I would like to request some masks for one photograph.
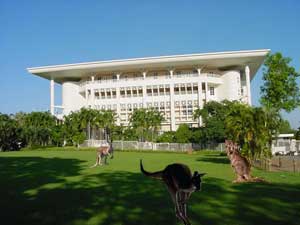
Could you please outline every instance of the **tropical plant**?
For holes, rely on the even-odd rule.
[[[210,101],[205,104],[202,109],[199,109],[195,110],[194,115],[194,119],[199,119],[201,116],[203,124],[202,128],[197,129],[197,134],[200,138],[201,136],[201,141],[202,143],[215,142],[224,142],[225,138],[225,119],[232,102],[225,100],[226,101],[218,102],[214,101]]]
[[[86,138],[86,135],[84,131],[85,129],[85,127],[83,127],[84,123],[82,123],[81,117],[79,112],[71,112],[69,115],[65,116],[64,115],[63,131],[64,141],[65,139],[67,145],[76,145],[78,146],[84,141],[82,137],[83,137],[84,134],[84,139]]]
[[[291,133],[295,133],[295,130],[291,128],[290,124],[288,120],[282,120],[280,123],[279,127],[278,131],[279,129],[279,133],[284,134]]]
[[[225,120],[225,125],[226,138],[233,141],[238,144],[241,148],[241,154],[249,160],[250,163],[253,159],[265,157],[270,157],[271,153],[271,148],[272,140],[273,136],[277,133],[278,125],[281,119],[280,115],[276,111],[272,111],[259,107],[251,107],[247,105],[240,103],[233,103],[230,108]]]
[[[191,130],[190,130],[188,125],[186,124],[180,124],[178,128],[175,133],[175,142],[178,143],[189,143],[191,138],[192,138],[192,134],[193,135]]]
[[[153,141],[158,132],[158,128],[160,127],[161,123],[164,119],[160,112],[155,109],[151,108],[145,109],[147,108],[141,108],[139,109],[135,109],[132,114],[130,118],[130,122],[131,126],[134,130],[140,141],[145,141],[145,140],[149,141],[149,140]]]
[[[14,117],[4,114],[0,114],[0,149],[1,151],[14,150],[18,150],[25,145],[23,138],[22,140],[21,128],[19,127],[17,122],[12,118]]]
[[[42,146],[51,145],[52,143],[51,135],[52,131],[56,124],[56,118],[48,112],[32,112],[27,114],[23,115],[24,117],[21,116],[17,117],[20,124],[21,124],[23,132],[24,137],[26,141],[29,146]]]
[[[103,128],[105,132],[105,139],[109,141],[112,141],[113,135],[113,131],[115,128],[116,117],[116,113],[111,110],[101,110],[103,111],[98,111],[96,115],[95,122],[97,128]]]
[[[162,143],[165,142],[171,143],[175,142],[175,132],[173,131],[168,131],[166,132],[165,132],[159,136],[157,137],[156,142]]]

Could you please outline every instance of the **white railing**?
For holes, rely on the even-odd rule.
[[[219,78],[222,76],[220,74],[212,73],[203,73],[207,75],[207,77],[210,77]]]
[[[104,84],[108,83],[125,82],[129,82],[143,80],[155,81],[156,80],[164,80],[171,79],[170,74],[161,74],[157,76],[146,76],[145,78],[141,77],[131,77],[127,78],[125,77],[121,77],[119,80],[115,79],[108,79],[89,81],[84,81],[80,82],[79,86],[83,88],[85,85],[90,84]],[[185,73],[183,74],[175,74],[173,75],[173,79],[181,79],[188,78],[197,77],[200,75],[197,73]],[[220,74],[212,73],[201,73],[200,77],[204,76],[214,78],[221,78],[221,76]],[[83,91],[83,89],[80,90]]]

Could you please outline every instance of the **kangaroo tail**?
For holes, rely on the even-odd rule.
[[[152,178],[161,180],[162,179],[163,171],[153,172],[148,172],[145,170],[144,169],[142,162],[142,160],[140,160],[140,169],[141,171],[145,176],[152,177]]]

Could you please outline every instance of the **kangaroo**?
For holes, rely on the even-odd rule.
[[[235,183],[244,182],[263,182],[268,183],[267,181],[262,178],[256,177],[252,177],[251,174],[251,165],[249,161],[244,157],[240,154],[239,148],[240,148],[238,144],[230,140],[225,140],[226,152],[228,157],[235,172],[237,176],[236,180],[232,181]]]
[[[107,164],[107,156],[111,156],[112,159],[113,157],[113,148],[111,144],[106,145],[108,146],[101,146],[95,151],[97,151],[96,162],[93,166],[90,166],[92,167],[90,168],[95,167],[98,165],[102,165],[102,161],[104,157],[104,164]]]
[[[226,151],[227,155],[235,172],[237,176],[236,180],[233,182],[242,182],[250,180],[251,178],[250,172],[251,166],[247,159],[240,154],[238,144],[228,140],[225,141]]]
[[[176,163],[168,165],[165,169],[160,171],[154,172],[149,172],[145,171],[143,167],[142,160],[140,160],[140,169],[142,173],[146,176],[163,181],[165,183],[170,194],[173,202],[175,205],[175,213],[178,218],[182,221],[184,225],[191,225],[187,216],[187,202],[191,195],[195,191],[201,191],[201,177],[205,175],[205,173],[199,174],[196,170],[193,175],[193,176],[188,166],[181,164]]]

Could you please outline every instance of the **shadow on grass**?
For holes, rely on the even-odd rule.
[[[209,162],[210,163],[226,164],[230,164],[230,162],[227,156],[221,156],[218,154],[219,155],[213,154],[209,155],[204,155],[198,158],[197,161]]]
[[[158,181],[145,177],[138,173],[119,171],[101,173],[101,168],[99,168],[99,174],[83,175],[79,181],[65,181],[64,177],[79,175],[82,161],[74,159],[62,159],[56,158],[50,159],[25,157],[23,158],[0,158],[1,191],[0,214],[2,224],[37,224],[41,225],[64,224],[76,225],[81,224],[98,225],[118,224],[135,225],[176,224],[173,205],[164,185]],[[282,184],[232,184],[224,180],[207,177],[204,181],[202,192],[193,193],[189,205],[188,213],[193,225],[202,224],[298,224],[298,215],[300,208],[300,193],[299,186]],[[49,188],[39,188],[42,184],[57,183],[62,185]],[[35,188],[39,190],[33,195],[29,195],[23,192]]]

